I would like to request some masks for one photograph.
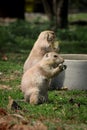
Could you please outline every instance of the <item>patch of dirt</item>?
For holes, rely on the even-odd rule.
[[[0,84],[0,89],[3,90],[4,89],[9,90],[13,89],[9,86]]]
[[[16,71],[11,72],[11,74],[9,75],[4,74],[6,73],[0,72],[0,80],[4,82],[5,80],[5,82],[8,81],[6,82],[13,80],[14,80],[18,77],[21,76],[21,72],[16,70]]]

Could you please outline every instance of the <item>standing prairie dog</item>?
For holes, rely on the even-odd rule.
[[[64,60],[63,58],[59,56],[56,52],[48,52],[50,53],[46,53],[43,57],[37,64],[26,71],[23,75],[21,83],[21,89],[24,94],[25,100],[31,104],[38,104],[43,103],[48,101],[48,88],[50,79],[52,78],[56,75],[57,75],[66,68],[63,64]]]
[[[41,60],[45,53],[46,55],[47,52],[56,51],[58,50],[58,45],[54,43],[58,43],[56,42],[55,41],[55,33],[52,31],[47,30],[49,31],[44,31],[39,34],[41,35],[39,35],[37,40],[34,45],[27,59],[24,64],[24,69],[23,67],[24,71],[24,72],[31,68],[31,67]]]

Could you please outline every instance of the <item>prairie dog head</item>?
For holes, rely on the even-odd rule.
[[[55,35],[54,31],[46,30],[48,31],[45,31],[41,32],[38,38],[38,39],[43,40],[47,40],[45,41],[49,42],[53,43],[55,40]]]
[[[59,43],[60,42],[56,41],[56,36],[54,32],[55,31],[46,30],[48,31],[45,31],[41,32],[38,38],[39,41],[43,41],[43,47],[45,45],[46,48],[51,49],[52,52],[52,50],[55,51],[59,51]],[[48,53],[50,51],[49,49]]]
[[[54,68],[58,67],[60,64],[63,64],[64,60],[61,56],[58,56],[60,55],[55,52],[48,52],[50,53],[46,53],[43,58],[42,60],[46,63],[44,64],[46,64]]]

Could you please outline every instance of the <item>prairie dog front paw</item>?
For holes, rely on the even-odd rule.
[[[62,70],[64,70],[68,67],[66,65],[60,64],[59,63],[59,68]]]

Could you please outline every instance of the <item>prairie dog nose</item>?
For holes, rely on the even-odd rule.
[[[62,64],[64,61],[64,59],[61,57],[60,59]]]

